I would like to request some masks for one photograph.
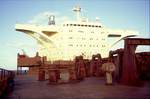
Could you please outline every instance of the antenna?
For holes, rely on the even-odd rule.
[[[50,15],[49,18],[48,26],[49,25],[55,25],[55,16],[54,15]]]
[[[100,18],[98,17],[96,17],[96,22],[100,22]]]
[[[73,9],[74,12],[76,12],[77,21],[81,20],[80,19],[80,17],[81,7],[79,6],[75,6]]]
[[[23,53],[23,55],[26,55],[26,51],[25,53],[24,49],[21,49]]]

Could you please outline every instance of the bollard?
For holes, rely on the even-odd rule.
[[[39,69],[39,73],[38,78],[39,81],[44,81],[45,79],[45,71],[43,69]]]
[[[57,73],[56,75],[57,70],[52,69],[54,70],[49,70],[49,83],[52,84],[57,84],[58,79],[57,78]]]
[[[75,70],[70,69],[69,72],[69,81],[72,82],[77,80],[77,79],[76,75]]]
[[[90,77],[90,62],[87,60],[84,61],[85,67],[86,77]]]
[[[86,76],[85,68],[84,63],[84,61],[83,60],[79,60],[79,79],[81,80],[85,78]]]

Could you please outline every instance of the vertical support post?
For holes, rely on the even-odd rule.
[[[69,69],[69,81],[72,81],[70,82],[75,81],[76,81],[77,77],[76,76],[75,70],[71,69]]]
[[[135,50],[137,45],[128,45],[128,39],[126,39],[125,42],[125,46],[123,58],[124,62],[123,60],[122,75],[121,80],[121,84],[127,85],[131,85],[136,86],[137,84],[137,86],[141,84],[138,76],[136,64],[135,59]]]

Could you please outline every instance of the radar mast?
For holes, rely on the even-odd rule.
[[[80,17],[81,7],[79,6],[75,6],[73,9],[73,10],[76,14],[77,21],[80,21]]]

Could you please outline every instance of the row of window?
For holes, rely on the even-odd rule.
[[[82,40],[86,40],[86,38],[81,38]],[[89,38],[90,40],[94,40],[94,38]],[[73,37],[69,37],[69,39],[73,39]],[[95,40],[99,40],[97,37]],[[102,40],[105,40],[103,37]]]
[[[89,57],[93,57],[91,56],[95,53],[99,53],[97,52],[95,52],[89,51],[91,52],[81,52],[84,56]],[[55,52],[57,53],[52,53],[52,55],[58,56],[59,55],[64,55],[66,53],[60,52]],[[75,57],[77,55],[75,54],[76,55],[70,55]],[[103,51],[102,49],[101,51]],[[60,56],[60,57],[61,57],[62,56]]]
[[[86,45],[81,45],[83,44],[79,45],[77,43],[76,47],[86,47]],[[89,47],[99,47],[99,45],[89,45]],[[69,44],[68,46],[73,46],[73,44]],[[105,47],[105,45],[102,45],[102,47]]]
[[[84,33],[84,31],[80,30],[77,32],[82,33]],[[73,32],[73,30],[69,30],[69,32]],[[101,34],[104,34],[106,32],[101,32]],[[96,33],[93,31],[91,31],[91,33]],[[85,32],[85,33],[86,33],[87,32]]]
[[[101,28],[101,26],[97,25],[89,25],[77,24],[63,24],[63,26],[75,26],[88,27],[94,27]]]

